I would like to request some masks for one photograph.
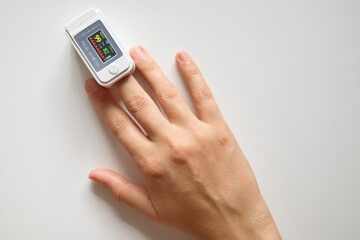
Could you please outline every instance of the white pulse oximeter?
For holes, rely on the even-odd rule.
[[[105,87],[109,87],[125,76],[132,73],[135,69],[135,65],[132,59],[122,46],[105,21],[103,16],[99,10],[94,8],[91,8],[74,19],[65,26],[65,32],[71,41],[74,47],[85,63],[98,83]]]

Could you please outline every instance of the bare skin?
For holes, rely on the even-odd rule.
[[[176,88],[167,78],[143,47],[137,46],[130,49],[130,54],[134,60],[137,68],[154,92],[168,118],[164,117],[153,101],[138,83],[132,75],[121,80],[112,87],[122,100],[129,111],[148,134],[144,135],[132,120],[116,102],[108,90],[100,86],[92,78],[86,81],[85,87],[94,107],[110,129],[132,157],[146,181],[146,189],[128,182],[124,177],[110,170],[96,169],[90,173],[89,178],[106,186],[118,200],[136,209],[154,220],[181,230],[202,239],[270,239],[274,240],[281,238],[270,212],[260,193],[255,177],[247,160],[221,114],[211,92],[197,66],[188,54],[183,51],[176,54],[176,63],[187,85],[196,109],[197,115],[193,114]]]

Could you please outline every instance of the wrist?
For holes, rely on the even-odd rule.
[[[260,240],[280,240],[282,239],[275,223],[273,219],[269,210],[267,212],[260,215],[254,218],[247,224],[243,224],[243,226],[234,239],[243,240],[247,239]]]
[[[244,216],[238,225],[233,228],[235,235],[234,240],[243,240],[247,239],[258,240],[281,240],[281,237],[274,220],[267,206],[264,201],[263,205],[263,209],[256,212],[252,215],[247,217]]]
[[[208,235],[201,239],[208,240],[249,240],[247,239],[256,240],[280,240],[282,239],[274,221],[270,212],[265,202],[261,199],[260,203],[256,204],[257,205],[256,210],[252,210],[246,213],[242,212],[241,214],[233,212],[233,216],[227,217],[225,228],[223,224],[217,224],[211,229],[217,231],[211,231],[211,236]]]

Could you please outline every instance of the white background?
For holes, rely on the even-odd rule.
[[[97,167],[106,167],[118,171],[131,181],[143,185],[141,177],[132,160],[105,127],[93,109],[83,89],[83,82],[90,74],[64,34],[64,24],[91,6],[99,7],[127,50],[134,44],[142,44],[189,101],[189,97],[173,62],[176,51],[187,49],[201,68],[227,121],[237,138],[255,172],[262,192],[271,210],[284,239],[357,239],[360,219],[359,171],[360,165],[360,1],[350,0],[199,1],[190,0],[172,1],[142,1],[138,0],[90,1],[75,0],[51,1],[7,1],[0,1],[0,112],[0,239],[107,239],[147,239],[160,240],[194,239],[185,234],[153,222],[130,208],[113,200],[111,194],[88,180],[87,176],[90,170]]]

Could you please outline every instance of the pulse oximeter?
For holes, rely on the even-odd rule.
[[[98,83],[102,86],[109,87],[125,76],[131,74],[135,69],[135,65],[132,59],[120,43],[115,35],[105,21],[103,16],[99,10],[94,8],[91,8],[74,19],[65,26],[65,32],[71,41],[74,47]]]

